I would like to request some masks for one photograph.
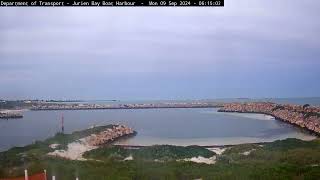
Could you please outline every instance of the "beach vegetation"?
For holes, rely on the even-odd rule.
[[[292,139],[280,140],[268,143],[248,144],[244,144],[221,148],[228,148],[220,155],[214,153],[203,147],[197,146],[191,146],[183,147],[179,146],[161,145],[147,147],[143,147],[139,149],[128,149],[118,146],[106,145],[94,150],[85,153],[84,157],[88,159],[84,161],[66,159],[47,155],[53,149],[48,146],[52,143],[66,143],[85,136],[93,132],[98,132],[100,128],[92,128],[94,129],[80,131],[70,134],[59,134],[44,141],[38,141],[28,146],[11,148],[12,149],[0,153],[0,178],[14,177],[23,176],[23,170],[28,168],[29,174],[41,172],[46,168],[48,177],[55,175],[58,180],[76,179],[75,178],[90,180],[117,179],[181,179],[274,179],[319,179],[320,175],[320,140],[304,141],[296,139]],[[198,156],[209,157],[216,156],[216,163],[212,164],[178,161],[185,158],[196,157]],[[129,156],[134,157],[127,161],[123,160]]]

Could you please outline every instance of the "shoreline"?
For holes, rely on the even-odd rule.
[[[157,145],[164,145],[187,146],[191,146],[196,145],[194,146],[209,147],[216,147],[233,146],[243,144],[257,144],[275,142],[273,141],[288,139],[297,139],[305,141],[311,141],[318,138],[317,136],[306,134],[303,132],[297,132],[292,134],[279,136],[275,136],[270,138],[266,138],[244,137],[231,137],[213,138],[215,137],[209,138],[191,138],[187,139],[171,138],[164,138],[142,137],[137,136],[133,138],[129,138],[115,142],[113,145],[125,146],[132,147],[141,147]]]
[[[221,112],[217,111],[213,113],[222,114],[238,117],[241,117],[253,119],[258,120],[262,120],[267,121],[272,120],[276,120],[274,116],[268,114],[258,113],[253,113],[255,112],[249,113],[243,112],[239,113],[233,112]],[[254,116],[255,115],[257,116]]]

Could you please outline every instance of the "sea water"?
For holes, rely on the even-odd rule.
[[[170,144],[181,145],[220,145],[271,141],[288,138],[313,139],[314,137],[307,132],[284,122],[262,115],[253,114],[223,113],[217,112],[217,108],[171,108],[169,109],[130,109],[96,110],[72,110],[50,111],[26,111],[23,118],[19,119],[0,120],[0,150],[2,151],[15,146],[22,146],[32,143],[36,140],[43,140],[54,135],[61,130],[61,116],[63,113],[65,133],[70,133],[74,131],[88,128],[94,126],[112,124],[124,124],[133,128],[139,133],[134,137],[116,143],[134,145]]]

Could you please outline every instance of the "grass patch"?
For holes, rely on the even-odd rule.
[[[137,149],[125,149],[121,147],[115,146],[109,146],[96,149],[85,153],[83,157],[91,159],[104,160],[113,159],[122,160],[126,157],[131,156],[135,159],[154,161],[156,159],[162,161],[168,161],[180,159],[189,158],[200,156],[207,157],[207,158],[212,157],[215,153],[204,148],[197,146],[187,146],[187,147],[167,145],[157,145],[153,146],[144,147]]]

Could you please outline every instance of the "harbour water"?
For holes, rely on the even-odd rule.
[[[25,111],[23,119],[0,120],[0,152],[15,146],[21,146],[32,143],[36,140],[43,140],[53,135],[60,130],[60,120],[62,113],[64,116],[65,133],[69,133],[96,125],[117,124],[125,124],[135,129],[139,133],[135,137],[118,142],[119,144],[141,145],[164,144],[187,145],[220,145],[259,142],[271,141],[288,138],[313,139],[314,137],[307,132],[288,124],[263,115],[252,114],[220,113],[214,108],[201,108],[191,109],[126,109],[104,110],[77,110],[55,111]]]

